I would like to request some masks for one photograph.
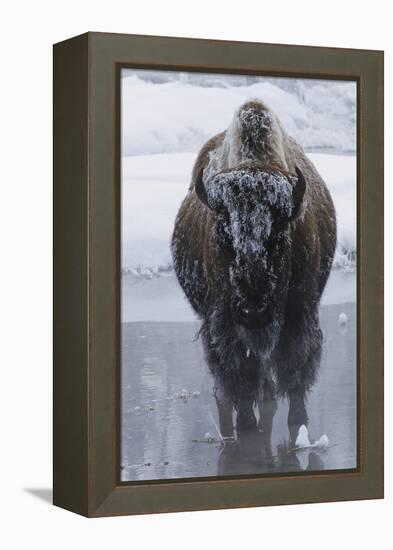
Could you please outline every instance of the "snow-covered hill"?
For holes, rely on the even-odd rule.
[[[276,112],[289,134],[299,141],[307,151],[342,153],[354,153],[356,148],[356,83],[350,82],[260,77],[174,73],[124,70],[122,81],[122,152],[124,156],[160,153],[197,151],[208,138],[228,127],[234,112],[244,101],[254,98],[262,99]]]

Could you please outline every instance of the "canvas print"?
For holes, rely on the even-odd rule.
[[[120,74],[121,339],[120,392],[120,477],[122,482],[288,473],[357,469],[357,372],[356,295],[357,84],[353,81],[325,80],[122,68]]]

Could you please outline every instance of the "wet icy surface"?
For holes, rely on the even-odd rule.
[[[122,435],[121,458],[122,467],[121,476],[123,481],[300,471],[307,470],[347,469],[356,467],[356,310],[353,301],[321,307],[321,323],[324,335],[323,355],[318,381],[308,399],[309,425],[308,429],[311,444],[325,434],[329,437],[329,446],[327,450],[312,448],[291,452],[288,448],[289,436],[286,421],[288,409],[286,401],[281,401],[274,419],[271,441],[265,441],[260,433],[245,436],[232,443],[221,444],[217,427],[217,413],[212,391],[212,380],[205,365],[200,341],[195,339],[199,324],[179,301],[176,311],[176,301],[172,300],[171,317],[177,320],[170,322],[161,320],[149,321],[138,318],[139,306],[128,312],[128,319],[132,319],[135,311],[135,321],[122,323],[122,371],[121,396],[122,400],[121,431]],[[167,315],[160,305],[165,297],[162,291],[154,297],[154,285],[148,288],[152,303],[148,317],[155,308]],[[145,295],[142,287],[155,281],[134,281],[133,294]]]

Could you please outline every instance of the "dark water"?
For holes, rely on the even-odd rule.
[[[216,405],[212,393],[212,380],[204,362],[201,344],[195,338],[199,325],[195,322],[131,322],[122,324],[122,411],[121,420],[122,442],[122,481],[215,476],[310,470],[348,469],[356,467],[356,312],[354,302],[321,307],[321,323],[324,335],[324,347],[318,381],[309,397],[307,409],[310,417],[309,433],[311,442],[326,433],[330,443],[328,450],[289,451],[287,420],[288,407],[285,400],[281,401],[274,419],[271,441],[266,441],[260,433],[244,436],[236,441],[223,444],[218,433]],[[338,317],[344,312],[349,320],[345,326],[338,324]]]

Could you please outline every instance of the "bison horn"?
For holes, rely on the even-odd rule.
[[[297,175],[296,181],[294,184],[292,193],[293,201],[293,207],[291,217],[292,220],[296,218],[299,213],[301,207],[305,192],[306,188],[306,181],[301,171],[298,167],[294,167]]]
[[[198,197],[204,205],[210,208],[210,207],[208,203],[208,199],[206,191],[203,180],[203,170],[200,170],[200,171],[197,176],[195,182],[195,191]]]

